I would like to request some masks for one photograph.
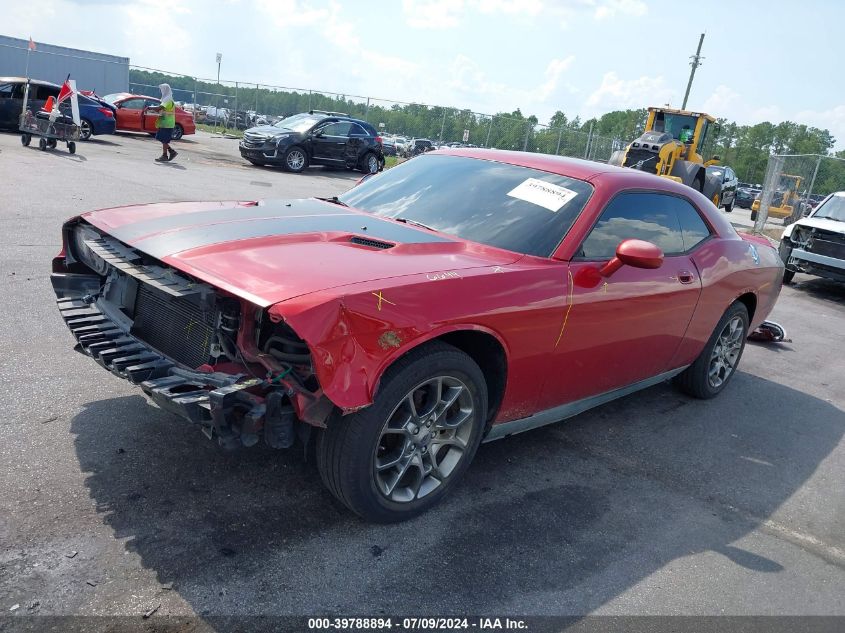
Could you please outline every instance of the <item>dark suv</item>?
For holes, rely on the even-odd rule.
[[[366,173],[374,173],[384,168],[384,158],[381,139],[374,128],[367,122],[352,118],[345,114],[313,110],[285,118],[272,125],[257,126],[246,130],[239,146],[241,156],[254,165],[277,164],[291,172],[301,172],[310,164],[345,167],[349,169],[358,169]]]

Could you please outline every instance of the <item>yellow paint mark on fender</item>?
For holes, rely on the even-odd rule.
[[[564,332],[573,303],[574,282],[571,270],[568,270],[569,286],[567,297],[567,307],[558,337],[554,347],[556,349],[560,342]]]
[[[382,291],[377,292],[379,293],[374,292],[370,293],[374,296],[377,297],[378,301],[377,306],[378,311],[381,311],[383,302],[395,306],[396,304],[383,297]]]

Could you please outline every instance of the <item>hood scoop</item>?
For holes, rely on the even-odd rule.
[[[388,249],[393,248],[395,244],[374,239],[361,237],[357,236],[353,236],[350,240],[351,243],[377,249]]]

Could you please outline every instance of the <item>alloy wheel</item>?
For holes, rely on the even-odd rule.
[[[367,167],[368,173],[372,174],[377,173],[379,166],[379,162],[376,156],[372,154],[369,154],[367,160]]]
[[[92,129],[90,123],[86,120],[83,119],[81,122],[80,131],[80,140],[87,140],[91,137],[92,133]]]
[[[715,389],[720,388],[733,372],[737,364],[742,348],[745,331],[744,321],[738,316],[734,316],[725,326],[719,336],[713,348],[711,355],[708,374],[709,385]]]
[[[305,157],[303,153],[299,150],[294,150],[288,153],[286,162],[289,168],[294,171],[298,171],[302,169],[305,161]]]
[[[444,375],[431,378],[413,388],[406,394],[388,417],[377,443],[373,464],[376,487],[385,498],[398,503],[408,503],[424,497],[446,483],[468,452],[475,413],[473,398],[467,385],[456,377]]]

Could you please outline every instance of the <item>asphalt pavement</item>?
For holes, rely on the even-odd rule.
[[[77,155],[21,147],[18,135],[0,133],[0,350],[0,393],[5,411],[0,420],[0,614],[15,618],[30,615],[142,615],[158,605],[154,618],[168,615],[343,614],[494,614],[845,615],[845,390],[845,286],[800,275],[784,290],[771,318],[786,326],[790,343],[748,345],[738,374],[723,394],[711,401],[690,400],[666,383],[601,407],[569,421],[482,446],[464,482],[443,505],[415,520],[395,526],[370,526],[343,509],[321,485],[314,466],[298,450],[276,451],[260,446],[226,454],[194,428],[151,405],[138,390],[72,350],[72,338],[58,315],[48,277],[63,219],[91,209],[151,201],[331,196],[350,188],[359,174],[313,167],[301,176],[248,165],[238,159],[235,140],[201,134],[177,144],[180,153],[174,164],[155,164],[160,146],[145,136],[120,135],[79,144]]]

